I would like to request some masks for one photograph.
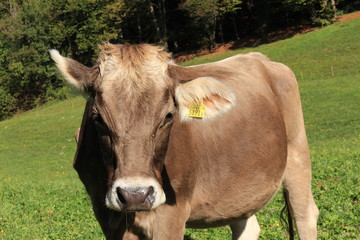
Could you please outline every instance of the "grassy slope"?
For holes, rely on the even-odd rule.
[[[310,142],[313,165],[313,191],[321,213],[319,221],[319,239],[358,239],[360,216],[359,208],[360,136],[360,114],[359,110],[360,90],[360,20],[353,20],[346,23],[339,23],[308,34],[251,49],[246,49],[201,57],[184,64],[188,65],[202,63],[221,59],[234,54],[252,51],[259,51],[268,55],[273,60],[285,63],[293,69],[299,80],[307,130]],[[88,199],[78,178],[70,163],[75,150],[73,135],[80,123],[84,101],[79,97],[70,100],[45,106],[0,123],[0,239],[103,239],[101,232],[93,216]],[[278,215],[283,204],[281,199],[278,195],[270,205],[258,214],[258,219],[262,229],[261,239],[286,239],[284,227],[279,226]],[[188,239],[230,239],[231,234],[228,228],[187,231]]]
[[[0,123],[1,134],[0,145],[0,239],[101,239],[102,236],[89,207],[89,201],[77,176],[71,165],[71,160],[74,154],[75,146],[73,134],[80,123],[84,100],[80,98],[76,98],[67,101],[45,106]]]

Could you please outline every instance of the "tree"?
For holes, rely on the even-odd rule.
[[[322,8],[321,12],[322,11],[326,11],[326,10],[330,12],[333,16],[333,18],[336,17],[336,5],[335,0],[322,0],[321,6]]]
[[[18,108],[26,110],[43,101],[38,94],[45,93],[48,85],[50,85],[51,79],[49,72],[43,66],[49,63],[49,58],[47,57],[48,43],[51,36],[48,35],[50,27],[47,23],[46,9],[49,7],[49,3],[38,0],[29,0],[21,2],[11,1],[12,0],[2,3],[2,9],[6,9],[4,17],[0,21],[1,29],[2,33],[0,41],[4,43],[4,47],[8,49],[8,53],[3,64],[5,70],[5,74],[1,79],[1,85],[6,88],[8,92],[16,99]]]
[[[292,11],[306,11],[309,13],[312,23],[316,25],[324,25],[328,24],[332,22],[336,15],[336,7],[335,0],[283,0],[285,5],[287,9],[292,9]]]
[[[207,39],[209,40],[207,44],[209,49],[212,49],[214,47],[216,34],[217,24],[219,24],[225,15],[229,13],[233,13],[240,8],[241,0],[186,0],[182,5],[183,8],[189,12],[190,17],[192,17],[196,23],[196,24],[200,25],[204,27],[204,33],[208,33]],[[220,26],[220,35],[222,35],[222,29]]]
[[[321,25],[328,24],[335,18],[336,8],[345,11],[360,10],[360,1],[342,0],[188,0],[68,0],[64,1],[52,0],[1,0],[0,8],[0,101],[9,103],[0,107],[9,106],[7,110],[0,109],[0,116],[3,111],[8,115],[17,110],[27,110],[52,98],[63,98],[63,82],[55,76],[55,67],[48,54],[48,50],[52,48],[58,49],[64,54],[89,65],[94,62],[98,50],[97,45],[104,41],[119,43],[127,42],[132,43],[146,42],[159,44],[175,52],[207,48],[211,50],[217,43],[237,39],[241,37],[259,35],[266,41],[268,32],[299,24],[309,23]]]

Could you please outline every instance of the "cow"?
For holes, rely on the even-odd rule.
[[[257,240],[261,231],[255,214],[267,204],[282,185],[291,214],[294,218],[300,240],[313,240],[317,238],[317,220],[319,213],[311,191],[311,169],[309,151],[297,81],[292,71],[285,65],[272,61],[260,53],[241,54],[216,62],[186,67],[175,64],[170,54],[160,47],[148,44],[118,44],[104,43],[99,46],[100,53],[94,67],[87,67],[74,60],[61,56],[57,50],[50,50],[51,57],[66,80],[86,95],[87,100],[80,130],[77,134],[77,149],[73,164],[90,197],[94,213],[107,240],[132,239],[179,240],[184,238],[185,228],[206,228],[229,225],[232,231],[232,240]]]

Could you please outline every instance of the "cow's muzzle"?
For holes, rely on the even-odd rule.
[[[151,185],[150,187],[139,187],[131,189],[132,188],[125,189],[118,187],[116,190],[119,203],[118,204],[123,206],[123,209],[128,210],[146,210],[151,209],[152,205],[154,201],[154,189]]]
[[[119,179],[115,181],[111,189],[107,194],[106,199],[106,206],[117,211],[148,211],[154,209],[166,201],[165,194],[163,190],[158,182],[151,178],[125,178],[123,179]]]

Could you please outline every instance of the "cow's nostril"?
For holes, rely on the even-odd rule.
[[[147,191],[147,192],[146,196],[149,197],[147,196],[152,196],[154,193],[154,187],[152,186],[150,186]]]
[[[119,201],[123,204],[127,204],[127,202],[123,194],[125,190],[119,187],[117,188],[116,189],[117,194]]]
[[[154,188],[155,187],[151,186],[147,189],[146,196],[145,200],[144,198],[144,203],[150,206],[153,205],[154,199],[155,201],[154,197],[155,193],[154,195]]]

